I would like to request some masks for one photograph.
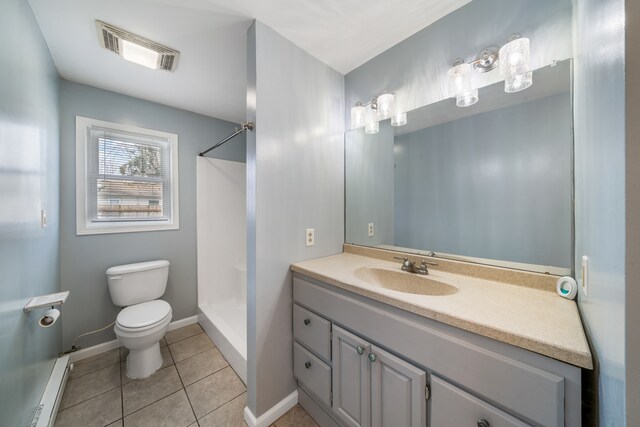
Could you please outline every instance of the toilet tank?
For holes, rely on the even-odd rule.
[[[109,290],[113,304],[122,307],[149,301],[159,298],[165,293],[168,276],[168,271],[170,263],[166,260],[158,260],[110,267],[106,272],[108,282]]]

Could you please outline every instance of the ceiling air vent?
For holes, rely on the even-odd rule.
[[[96,20],[96,25],[99,42],[102,47],[115,53],[127,60],[154,69],[160,69],[170,71],[176,70],[180,52],[155,42],[99,20]]]

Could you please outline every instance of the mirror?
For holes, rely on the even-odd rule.
[[[408,112],[406,126],[392,127],[388,120],[381,122],[378,134],[366,134],[362,128],[348,131],[345,139],[346,243],[425,254],[434,251],[435,256],[556,274],[570,274],[573,263],[573,162],[571,63],[568,59],[534,71],[532,87],[519,93],[505,93],[503,81],[480,89],[478,104],[460,109],[452,97]]]

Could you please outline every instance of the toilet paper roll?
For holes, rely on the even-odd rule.
[[[57,309],[51,309],[46,312],[45,312],[44,316],[40,319],[39,324],[42,327],[49,327],[51,326],[56,322],[60,315],[60,311]]]

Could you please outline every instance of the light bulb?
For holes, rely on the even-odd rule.
[[[530,68],[530,42],[528,38],[522,38],[518,35],[514,35],[511,40],[500,49],[499,54],[500,70],[501,76],[505,81],[505,92],[511,93],[520,91],[532,86],[532,74]]]
[[[357,102],[355,106],[351,110],[351,129],[357,129],[363,127],[365,124],[365,109],[360,102]]]
[[[378,120],[384,120],[391,117],[393,113],[394,109],[394,95],[385,93],[381,95],[377,98],[377,114]]]
[[[456,63],[448,72],[449,81],[453,93],[456,97],[456,105],[460,107],[465,107],[470,106],[478,102],[478,89],[472,89],[471,75],[472,71],[472,65],[463,62],[461,63]]]
[[[366,107],[365,120],[365,134],[374,134],[379,132],[379,124],[377,116],[377,111],[372,108],[372,104]]]

